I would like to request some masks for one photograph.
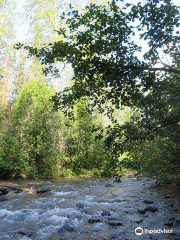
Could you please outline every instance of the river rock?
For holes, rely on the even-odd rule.
[[[58,231],[58,233],[62,233],[66,231],[69,232],[75,232],[76,230],[73,226],[66,224],[62,226]]]
[[[7,200],[9,199],[4,196],[0,196],[0,202],[9,201]]]
[[[9,190],[14,192],[15,193],[19,193],[23,191],[23,189],[11,186],[6,186]]]
[[[135,222],[135,223],[139,224],[143,222],[143,219],[139,219],[133,222]]]
[[[164,225],[167,226],[171,227],[173,224],[173,222],[171,221],[167,221],[169,222],[165,222]]]
[[[85,205],[82,203],[77,203],[75,208],[78,210],[84,209]]]
[[[19,230],[17,233],[20,235],[30,237],[34,234],[34,232],[28,229],[21,229],[23,230]]]
[[[111,184],[106,184],[105,187],[115,187]]]
[[[112,226],[123,226],[122,222],[118,220],[109,220],[107,221],[106,222],[106,223]]]
[[[164,198],[168,199],[166,198],[171,198],[171,195],[166,194],[165,193]]]
[[[146,211],[154,212],[158,211],[158,208],[157,207],[149,206],[148,207],[139,209],[138,210],[139,213],[144,214],[146,213]]]
[[[147,204],[153,204],[155,202],[151,200],[144,200],[144,203]]]
[[[51,190],[45,187],[41,187],[37,189],[36,192],[37,194],[42,193],[50,192]]]
[[[154,212],[158,211],[158,208],[153,206],[148,206],[147,208],[146,206],[146,211],[149,211]]]
[[[101,222],[101,218],[99,217],[93,217],[88,219],[88,223],[92,223],[93,224],[94,223]]]
[[[102,216],[111,216],[111,215],[110,211],[102,211],[101,217]]]
[[[11,191],[6,187],[0,187],[0,191],[2,192],[2,195],[5,195],[9,193]]]
[[[138,223],[138,224],[143,222],[143,219],[136,219],[131,221],[134,223]]]
[[[146,208],[141,208],[137,210],[139,213],[144,214],[146,213]]]
[[[2,195],[2,191],[0,191],[0,197]]]

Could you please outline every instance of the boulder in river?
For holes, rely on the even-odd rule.
[[[51,190],[45,187],[41,187],[37,189],[36,192],[37,194],[42,193],[50,192]]]
[[[138,212],[142,214],[145,214],[146,212],[147,211],[154,212],[158,211],[158,208],[153,206],[149,206],[147,207],[138,209]]]
[[[139,208],[137,211],[142,214],[145,214],[146,212],[146,208]]]
[[[6,186],[9,190],[14,192],[15,193],[19,193],[23,191],[23,189],[11,186]]]
[[[5,195],[9,193],[11,191],[6,187],[0,187],[0,191],[2,192],[2,195]]]
[[[102,211],[101,216],[111,216],[111,215],[110,211]]]
[[[93,224],[94,223],[101,222],[101,218],[99,217],[92,217],[88,219],[88,223],[92,223]]]
[[[148,206],[147,208],[146,206],[146,211],[154,212],[158,211],[158,208],[153,206]]]
[[[168,199],[166,198],[171,198],[173,196],[166,194],[165,193],[164,198]]]
[[[155,202],[151,200],[146,200],[148,199],[144,200],[144,203],[147,204],[153,204]]]
[[[165,222],[164,225],[167,226],[171,227],[173,224],[173,222],[171,221],[167,221],[169,222]]]
[[[30,237],[35,233],[31,230],[27,229],[21,229],[23,230],[19,230],[17,233],[20,235]]]
[[[106,223],[112,226],[123,226],[123,223],[121,221],[117,220],[110,220],[106,221]]]
[[[106,184],[105,187],[115,187],[111,184]]]
[[[75,208],[78,210],[84,209],[85,205],[84,204],[79,202],[80,203],[77,203]]]

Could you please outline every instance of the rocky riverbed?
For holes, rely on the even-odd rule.
[[[172,185],[168,185],[164,187],[157,187],[154,180],[129,178],[123,178],[121,183],[113,183],[113,179],[91,179],[44,181],[26,181],[6,182],[1,181],[0,186],[0,240],[36,240],[40,239],[47,240],[109,240],[113,239],[117,240],[150,239],[160,239],[164,240],[169,239],[180,240],[180,196],[178,189],[174,189]],[[135,234],[135,228],[140,227],[144,230],[142,235]],[[164,231],[164,228],[167,233],[150,233],[149,230],[159,230]]]

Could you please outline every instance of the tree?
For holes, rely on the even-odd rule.
[[[98,139],[98,133],[102,131],[103,127],[99,117],[101,117],[97,113],[91,114],[88,110],[88,103],[86,99],[82,99],[75,103],[73,111],[74,120],[65,118],[65,123],[66,127],[63,132],[65,144],[64,153],[64,157],[65,161],[64,165],[71,167],[73,171],[77,173],[83,169],[90,170],[96,169],[104,171],[103,170],[105,166],[105,162],[109,160],[109,153],[104,143],[103,139]]]
[[[49,177],[56,176],[58,169],[60,150],[59,143],[59,129],[60,117],[58,113],[52,111],[52,104],[50,99],[54,93],[52,87],[47,85],[45,81],[41,79],[33,79],[28,81],[21,90],[13,103],[10,121],[10,126],[6,132],[6,135],[3,141],[3,147],[0,156],[0,161],[1,177],[10,177],[10,175],[17,177],[23,176],[30,177]]]
[[[14,60],[14,54],[16,50],[13,47],[13,46],[12,42],[15,35],[15,32],[13,19],[15,19],[15,15],[13,11],[15,4],[13,0],[9,0],[5,1],[4,0],[0,0],[0,149],[2,145],[2,140],[9,123],[9,117],[11,109],[12,91],[12,64]]]
[[[55,70],[50,66],[57,61],[65,61],[72,64],[74,72],[74,83],[72,87],[67,89],[55,99],[58,104],[66,106],[75,100],[85,96],[90,96],[93,105],[99,105],[100,107],[106,103],[109,104],[109,100],[118,108],[122,106],[136,106],[148,91],[161,90],[165,82],[167,86],[167,76],[173,77],[180,73],[178,66],[178,45],[180,41],[179,32],[175,30],[179,25],[179,8],[173,5],[170,0],[152,0],[142,6],[139,2],[137,5],[126,4],[123,8],[118,7],[118,3],[114,0],[107,6],[96,6],[94,3],[86,7],[84,12],[79,12],[72,9],[67,16],[63,16],[66,21],[67,27],[59,29],[59,34],[64,40],[52,43],[40,50],[26,46],[30,53],[37,56],[40,60],[44,67],[44,72]],[[148,49],[141,60],[137,53],[142,52],[141,43],[138,44],[133,41],[133,37],[138,30],[140,40],[146,40],[148,44]],[[161,67],[153,67],[160,59],[158,54],[160,48],[164,53],[172,58],[172,65],[165,64]],[[138,20],[138,24],[133,23]]]
[[[28,50],[30,55],[34,55],[39,58],[44,68],[44,73],[53,73],[57,70],[52,65],[57,61],[70,63],[74,71],[74,84],[70,87],[61,92],[54,97],[55,106],[65,109],[74,104],[76,100],[86,96],[90,99],[91,107],[97,106],[101,112],[107,112],[114,122],[114,126],[108,129],[109,135],[106,142],[111,143],[117,160],[119,150],[124,151],[129,142],[133,140],[134,142],[145,140],[149,141],[157,134],[164,135],[168,127],[170,132],[173,128],[174,134],[179,128],[180,115],[179,106],[179,77],[180,73],[179,64],[180,59],[179,54],[180,34],[177,28],[180,26],[179,17],[180,12],[179,7],[172,4],[171,0],[151,0],[145,3],[131,4],[127,3],[120,7],[117,1],[113,1],[106,6],[91,4],[81,11],[70,9],[69,13],[62,16],[66,24],[65,28],[60,28],[58,32],[62,40],[51,43],[41,49],[37,49],[26,46],[23,47]],[[127,106],[132,108],[135,113],[130,122],[123,125],[118,124],[112,114],[114,107],[118,109]],[[141,48],[143,44],[146,44],[146,49]],[[137,43],[134,41],[139,38]]]

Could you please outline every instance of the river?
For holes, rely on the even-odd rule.
[[[1,181],[1,186],[14,186],[25,190],[17,194],[12,191],[6,195],[9,201],[0,202],[0,240],[37,240],[41,239],[48,240],[109,240],[113,239],[117,240],[150,239],[160,239],[164,240],[169,239],[180,239],[180,197],[179,192],[170,185],[159,187],[155,186],[155,180],[151,180],[144,178],[140,180],[133,178],[122,178],[122,183],[113,183],[113,179],[88,179],[66,180],[12,181]],[[34,190],[43,185],[52,191],[37,194]],[[135,228],[140,227],[144,230],[142,235],[135,234]],[[149,230],[159,230],[164,231],[164,229],[169,233],[152,233],[146,231]]]

